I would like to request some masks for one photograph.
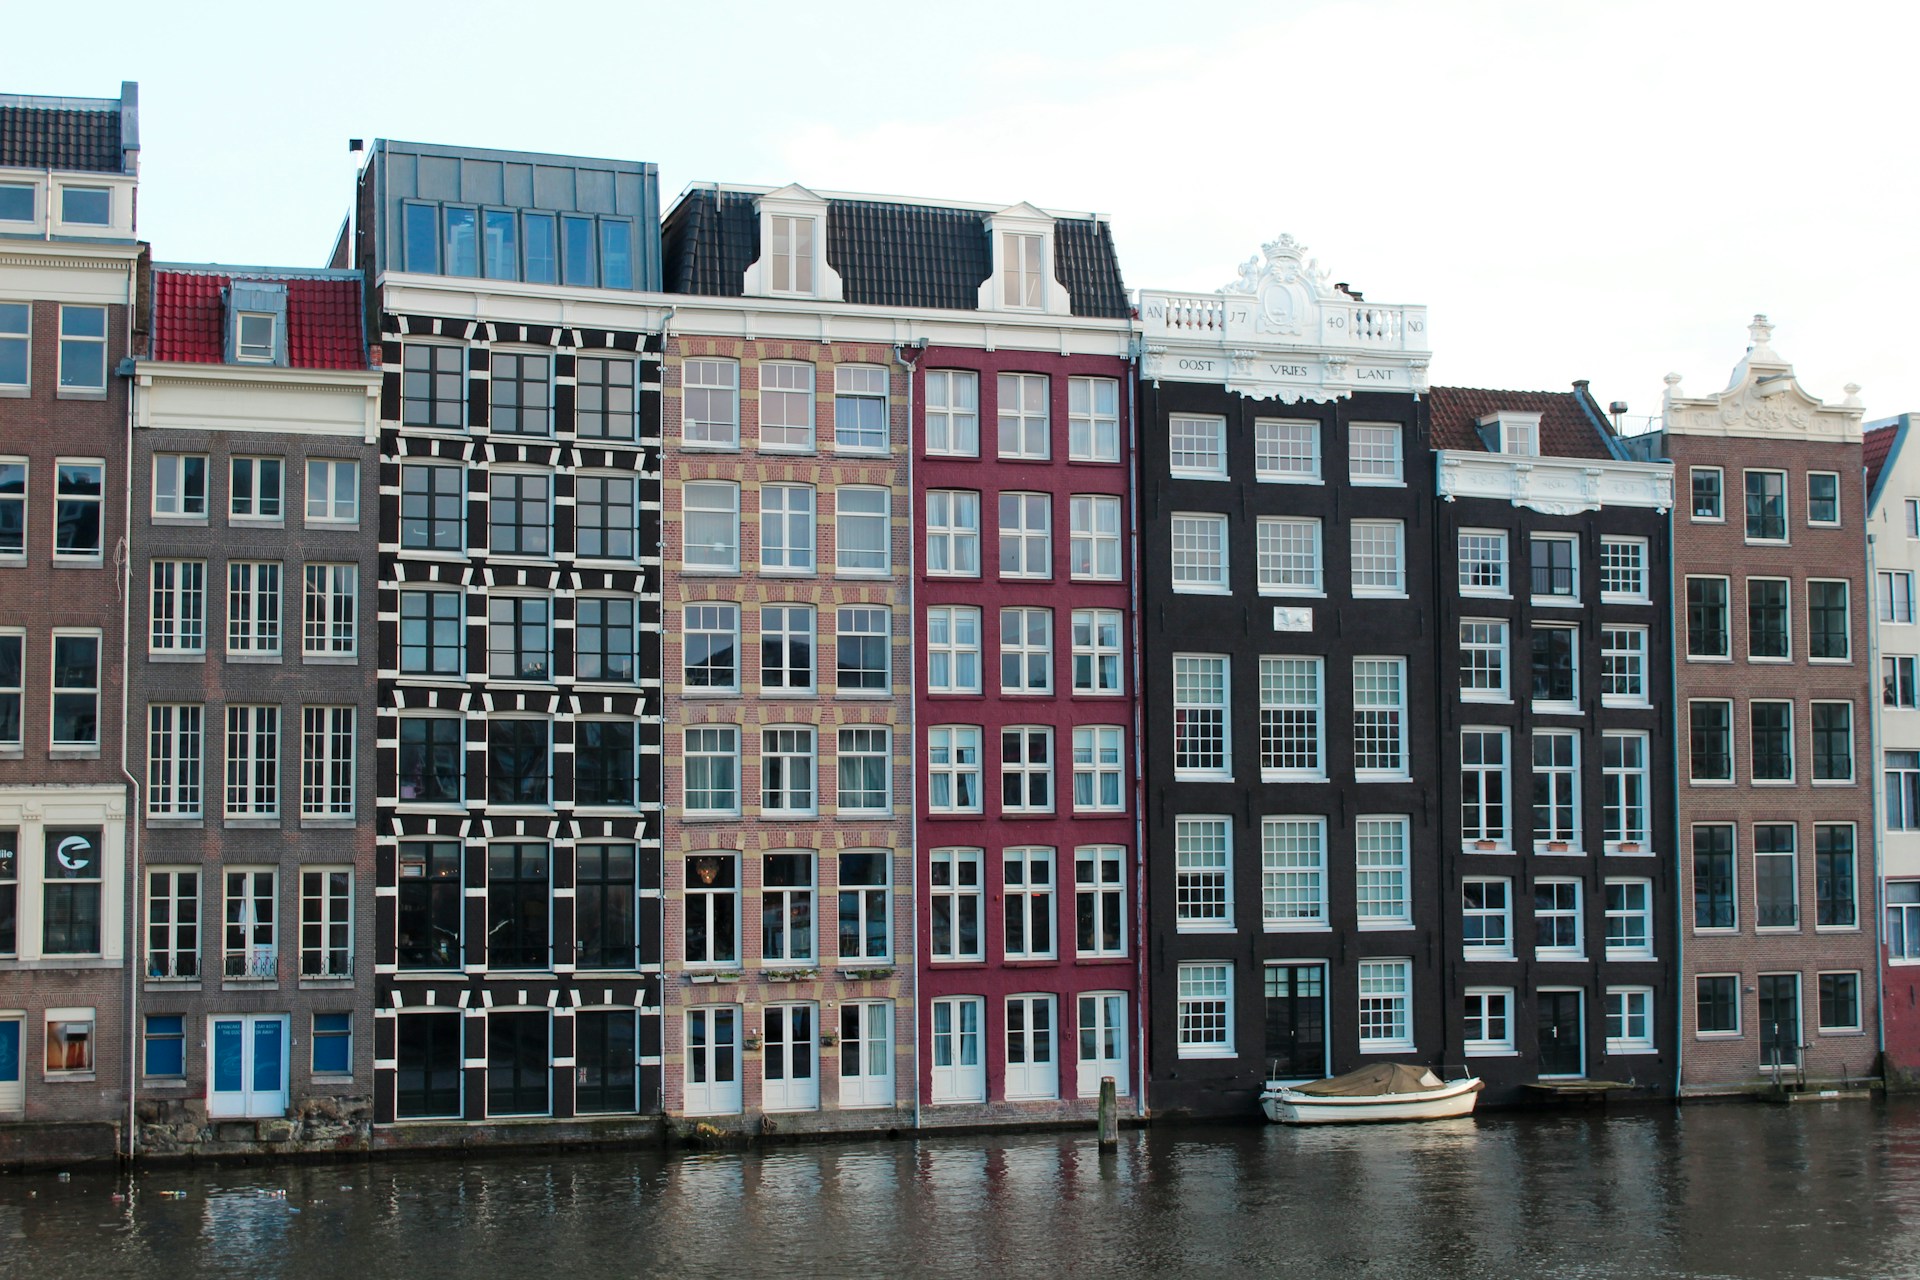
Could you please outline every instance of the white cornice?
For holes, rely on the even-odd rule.
[[[744,339],[909,344],[924,338],[931,344],[996,349],[1000,348],[1125,357],[1133,327],[1129,320],[1013,313],[883,307],[808,299],[756,298],[569,290],[500,282],[451,282],[440,276],[382,275],[386,311],[509,323],[656,331],[669,313],[674,334]]]
[[[1834,407],[1805,391],[1798,383],[1791,365],[1770,349],[1772,326],[1764,315],[1756,315],[1749,329],[1751,344],[1724,391],[1706,396],[1687,396],[1681,388],[1681,374],[1668,373],[1663,402],[1663,429],[1670,434],[1725,438],[1762,438],[1855,444],[1861,443],[1863,408],[1855,383],[1846,386],[1846,400]]]
[[[377,441],[381,369],[331,370],[139,361],[135,363],[135,424],[141,428],[356,436],[368,444]]]
[[[157,381],[193,382],[208,385],[244,385],[309,389],[324,388],[347,389],[356,387],[377,391],[381,381],[381,370],[377,368],[343,370],[291,368],[283,366],[212,363],[166,362],[141,360],[136,362],[135,373],[144,385],[152,385]]]
[[[1568,515],[1611,507],[1647,508],[1665,513],[1673,503],[1673,469],[1671,464],[1628,462],[1612,460],[1503,455],[1462,450],[1440,450],[1435,452],[1437,493],[1447,503],[1462,498],[1504,501],[1549,515]]]

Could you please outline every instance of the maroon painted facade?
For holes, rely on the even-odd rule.
[[[914,449],[917,795],[921,1049],[920,1086],[926,1124],[1075,1116],[1096,1103],[1102,1074],[1113,1074],[1126,1111],[1139,1107],[1140,923],[1137,826],[1131,448],[1126,360],[932,346],[917,363]],[[944,403],[956,374],[977,384],[978,455],[956,454]],[[1009,749],[1005,734],[1037,728],[1047,746],[1052,782],[1048,804],[1007,778],[1009,754],[1033,759],[1031,732]],[[959,780],[940,786],[945,757],[963,750],[952,730],[979,731],[978,812],[967,812]],[[1003,456],[1002,415],[1025,412],[1024,454],[1037,453],[1032,394],[1044,386],[1046,458]],[[1030,532],[1036,505],[1047,512],[1044,565],[1035,565],[1032,539],[1013,552],[1001,509],[1004,495],[1017,495],[1017,526]],[[947,541],[956,503],[978,502],[977,564],[973,573]],[[964,643],[948,610],[978,611],[978,690],[961,692]],[[1100,499],[1099,543],[1075,538],[1075,499]],[[978,935],[969,943],[965,880],[968,858],[978,857]],[[960,1001],[976,1001],[978,1073],[966,1071],[967,1031]],[[1086,644],[1095,628],[1115,627],[1117,654]],[[1103,396],[1111,385],[1113,448],[1104,450]],[[1108,790],[1115,739],[1121,747],[1117,798]],[[1053,1064],[1033,1060],[1043,1039],[1055,1048]],[[1112,1028],[1113,996],[1121,997],[1125,1027]],[[1032,691],[1036,663],[1049,673],[1043,691]],[[1124,1046],[1124,1065],[1111,1056],[1115,1039]],[[1116,676],[1118,690],[1089,692]],[[1124,915],[1111,919],[1116,888]],[[1082,460],[1097,451],[1111,461]]]

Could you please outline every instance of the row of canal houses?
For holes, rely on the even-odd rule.
[[[1863,434],[1855,387],[1835,406],[1803,392],[1760,320],[1727,388],[1694,396],[1671,374],[1657,431],[1624,438],[1592,394],[1430,387],[1426,309],[1370,302],[1282,235],[1215,289],[1128,291],[1106,218],[1036,207],[695,183],[663,213],[653,164],[378,141],[365,154],[348,219],[324,268],[158,262],[137,235],[138,95],[113,99],[0,97],[0,998],[0,1159],[641,1139],[670,1129],[773,1134],[1084,1121],[1109,1077],[1127,1114],[1251,1117],[1261,1087],[1398,1059],[1481,1074],[1496,1104],[1604,1086],[1630,1100],[1862,1082],[1920,1061],[1911,961],[1920,959],[1919,454],[1901,417]]]

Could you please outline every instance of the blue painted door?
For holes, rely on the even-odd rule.
[[[215,1117],[254,1118],[284,1115],[287,1104],[287,1019],[285,1015],[236,1015],[211,1018],[208,1048],[208,1114]]]

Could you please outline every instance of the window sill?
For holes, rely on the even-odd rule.
[[[1471,1058],[1516,1058],[1521,1055],[1515,1050],[1509,1047],[1495,1047],[1481,1048],[1468,1044],[1463,1049],[1464,1056]]]
[[[303,816],[300,820],[300,828],[304,830],[330,830],[355,829],[359,824],[357,817],[309,817]]]
[[[361,660],[356,655],[326,655],[302,654],[302,665],[343,666],[358,666]]]
[[[56,760],[96,760],[101,758],[99,747],[63,747],[57,746],[50,749],[48,758]]]
[[[1176,932],[1183,935],[1205,934],[1224,935],[1233,935],[1238,931],[1233,923],[1210,924],[1187,922],[1177,922]]]
[[[1847,934],[1851,933],[1858,934],[1861,930],[1857,923],[1852,925],[1816,925],[1813,931],[1817,934]]]
[[[1652,705],[1650,701],[1645,699],[1633,699],[1611,698],[1602,695],[1601,706],[1606,709],[1634,710],[1639,709],[1651,709]]]
[[[894,576],[892,569],[877,570],[843,569],[836,567],[831,576],[838,581],[856,581],[879,582],[891,581]]]
[[[1509,695],[1492,692],[1471,692],[1463,690],[1459,695],[1462,702],[1478,705],[1499,706],[1513,706],[1513,699]]]
[[[1684,655],[1686,662],[1698,664],[1731,664],[1732,659],[1730,654],[1689,654]]]
[[[890,821],[896,816],[892,810],[886,811],[839,811],[829,815],[836,820],[862,822]]]
[[[1816,788],[1841,788],[1854,787],[1858,785],[1858,779],[1821,779],[1817,778],[1811,780],[1809,785]]]
[[[100,555],[63,557],[56,555],[51,562],[53,568],[57,570],[66,569],[101,569],[105,563]]]
[[[1604,960],[1609,963],[1623,963],[1632,964],[1657,962],[1657,957],[1651,953],[1617,953],[1609,950],[1604,956]]]
[[[1356,927],[1359,932],[1379,933],[1388,932],[1408,932],[1413,930],[1416,926],[1410,921],[1374,922],[1360,921]]]
[[[205,830],[205,818],[166,818],[148,817],[144,823],[147,830]]]
[[[1257,596],[1266,599],[1301,600],[1324,600],[1328,598],[1324,590],[1311,591],[1291,590],[1261,586],[1257,588]]]
[[[1261,782],[1269,784],[1324,784],[1329,780],[1327,775],[1323,773],[1312,774],[1276,772],[1262,770],[1259,776]]]
[[[278,830],[282,828],[282,823],[279,817],[229,818],[223,819],[222,826],[226,829],[235,829]]]
[[[1514,852],[1512,846],[1505,842],[1484,842],[1490,847],[1480,848],[1481,842],[1476,841],[1463,844],[1461,850],[1462,854],[1482,854],[1500,856],[1511,856]]]
[[[683,811],[680,816],[682,821],[703,824],[741,822],[742,816],[736,812],[726,813],[706,811]]]
[[[1750,778],[1749,785],[1756,788],[1791,788],[1797,785],[1794,778],[1756,778]]]
[[[1256,471],[1256,483],[1262,483],[1324,487],[1326,482],[1322,476],[1299,476],[1268,473],[1263,474]]]
[[[1298,934],[1317,933],[1324,934],[1332,932],[1332,926],[1325,922],[1287,923],[1263,922],[1263,932],[1270,934]]]
[[[43,1082],[50,1085],[55,1084],[88,1083],[95,1082],[97,1078],[94,1072],[61,1073],[45,1072],[43,1076]]]
[[[740,698],[743,694],[737,689],[721,689],[705,687],[693,688],[682,687],[678,692],[681,697],[691,700],[715,701]]]
[[[1649,597],[1641,595],[1630,596],[1610,594],[1602,592],[1600,596],[1600,603],[1610,605],[1643,606],[1651,605],[1651,601]]]
[[[834,698],[846,700],[883,701],[892,699],[894,695],[891,690],[835,690]]]
[[[1810,657],[1806,660],[1809,665],[1840,666],[1852,665],[1851,656],[1846,657]]]
[[[1657,1048],[1651,1045],[1638,1043],[1630,1045],[1617,1044],[1613,1042],[1607,1042],[1604,1051],[1606,1056],[1612,1057],[1623,1056],[1641,1056],[1654,1055],[1658,1053]]]
[[[56,390],[56,399],[102,401],[107,400],[107,393],[105,389],[86,389],[66,388],[62,387]]]
[[[1176,770],[1174,777],[1175,782],[1196,783],[1220,783],[1231,784],[1234,780],[1231,773],[1183,773]]]
[[[309,518],[304,521],[303,527],[309,531],[320,532],[358,532],[360,527],[359,519],[349,520],[329,520]]]
[[[252,653],[248,652],[234,653],[230,652],[224,657],[227,663],[237,665],[280,665],[283,660],[279,653]]]
[[[721,568],[687,565],[683,563],[680,572],[683,577],[714,578],[737,578],[741,576],[741,570],[737,568]]]
[[[264,529],[285,529],[285,518],[262,518],[230,515],[227,521],[228,527],[259,530]]]
[[[208,517],[203,515],[156,514],[149,516],[151,525],[158,527],[207,527],[209,523]]]
[[[1559,701],[1547,702],[1534,701],[1530,703],[1530,710],[1537,715],[1543,714],[1560,715],[1578,715],[1583,713],[1577,702],[1573,703]]]
[[[1385,591],[1356,589],[1351,592],[1351,599],[1356,602],[1374,600],[1406,601],[1410,599],[1409,594],[1403,590],[1399,591]]]
[[[930,698],[946,700],[979,700],[984,698],[984,693],[980,690],[929,689],[926,694]]]
[[[1382,784],[1403,783],[1411,781],[1411,775],[1405,772],[1395,773],[1360,773],[1356,772],[1354,780],[1356,784]]]
[[[1365,1055],[1372,1055],[1415,1052],[1415,1043],[1410,1040],[1371,1043],[1361,1042],[1359,1052]]]
[[[1237,1059],[1239,1055],[1232,1049],[1205,1049],[1181,1047],[1177,1049],[1177,1057],[1183,1060],[1230,1060]]]
[[[0,961],[0,972],[39,972],[44,971],[118,969],[124,967],[125,962],[119,958],[107,959],[96,955],[85,956],[44,956],[38,959],[12,959]]]
[[[1484,963],[1517,963],[1517,956],[1510,953],[1480,953],[1466,948],[1463,952],[1463,962],[1475,964]]]
[[[1735,786],[1734,780],[1730,778],[1720,779],[1695,779],[1689,778],[1688,785],[1694,787],[1718,788]]]
[[[1229,598],[1232,594],[1229,588],[1222,587],[1214,588],[1175,585],[1172,589],[1173,594],[1182,595],[1207,596],[1221,598]]]
[[[1588,958],[1581,954],[1550,954],[1537,952],[1535,958],[1536,962],[1545,963],[1586,963]]]
[[[929,820],[939,822],[966,821],[979,821],[983,816],[982,812],[978,810],[972,811],[929,811],[926,816]]]
[[[763,565],[758,570],[759,576],[765,579],[796,580],[808,580],[816,578],[820,575],[816,568],[799,569],[793,568],[776,568]]]
[[[159,664],[204,664],[208,655],[203,650],[196,652],[149,652],[147,658],[150,663]]]
[[[1828,1038],[1851,1038],[1864,1036],[1865,1032],[1862,1028],[1826,1028],[1822,1027],[1815,1030],[1818,1035]]]
[[[1695,1031],[1694,1036],[1695,1040],[1718,1041],[1738,1041],[1744,1039],[1744,1034],[1736,1029],[1735,1031]]]
[[[1529,598],[1530,604],[1536,608],[1545,607],[1571,608],[1575,609],[1583,607],[1582,603],[1577,597],[1561,596],[1540,596],[1536,595]]]

